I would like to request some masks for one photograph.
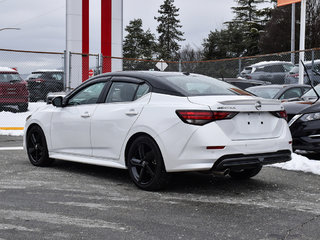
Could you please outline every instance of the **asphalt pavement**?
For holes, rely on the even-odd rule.
[[[297,239],[301,240],[320,239],[320,176],[307,173],[288,171],[276,168],[266,167],[254,179],[243,181],[235,181],[228,177],[218,178],[198,173],[183,173],[174,175],[171,183],[166,190],[158,192],[148,192],[137,189],[131,181],[126,171],[109,168],[62,161],[55,161],[51,167],[45,168],[35,167],[29,163],[26,154],[23,150],[0,150],[0,239],[119,239],[265,239]],[[22,137],[0,137],[0,148],[22,146]]]

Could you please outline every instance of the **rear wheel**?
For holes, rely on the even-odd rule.
[[[53,160],[49,158],[46,140],[44,134],[42,130],[39,126],[35,125],[28,130],[28,131],[26,139],[26,146],[29,159],[32,164],[36,166],[49,166],[53,161]]]
[[[230,176],[235,179],[248,179],[255,176],[261,171],[262,167],[263,166],[260,166],[255,168],[249,169],[245,169],[237,171],[232,171],[232,169],[229,173]]]
[[[141,136],[136,139],[132,144],[129,149],[127,156],[127,165],[129,172],[131,178],[137,187],[146,190],[157,190],[162,188],[168,183],[169,177],[165,170],[162,155],[159,148],[152,138],[145,136]]]

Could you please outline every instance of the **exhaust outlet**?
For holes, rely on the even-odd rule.
[[[226,169],[222,171],[214,171],[216,170],[211,171],[212,175],[214,176],[218,176],[222,177],[228,175],[230,171],[229,167],[228,169]]]

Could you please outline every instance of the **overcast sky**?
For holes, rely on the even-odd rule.
[[[65,48],[65,8],[66,4],[65,0],[0,0],[0,28],[9,27],[18,27],[22,29],[18,31],[10,30],[0,31],[0,48],[11,49],[46,51],[57,51],[62,52]],[[186,41],[180,43],[183,45],[189,44],[194,47],[200,47],[204,38],[206,38],[211,30],[219,29],[223,26],[223,22],[227,21],[233,18],[233,14],[230,7],[235,5],[234,0],[175,0],[176,7],[180,8],[179,16]],[[145,30],[149,28],[151,32],[156,34],[156,29],[157,23],[153,16],[159,16],[158,9],[164,0],[123,0],[124,6],[123,12],[124,14],[124,27],[128,25],[129,21],[137,18],[141,18],[143,22],[143,27]],[[90,50],[92,53],[100,51],[100,13],[99,4],[100,0],[90,0]]]

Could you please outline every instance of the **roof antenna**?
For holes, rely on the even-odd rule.
[[[304,68],[304,70],[307,76],[311,87],[315,93],[317,97],[317,99],[314,103],[313,101],[313,104],[317,102],[320,98],[319,94],[317,92],[314,87],[309,75],[307,71],[307,69],[305,65],[301,59],[301,62]]]

